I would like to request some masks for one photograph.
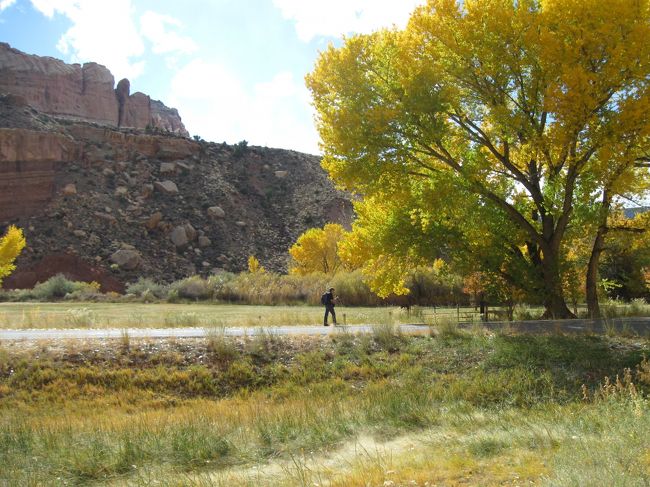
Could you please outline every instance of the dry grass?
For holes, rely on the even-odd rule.
[[[152,327],[156,328],[187,327],[217,328],[222,327],[263,327],[323,324],[323,306],[264,306],[197,304],[167,304],[119,303],[0,303],[0,328],[14,329],[53,328],[137,328]],[[363,324],[384,323],[389,313],[395,323],[408,323],[414,320],[405,312],[397,308],[367,308],[337,307],[337,315],[340,322],[350,324]]]
[[[268,334],[232,340],[216,329],[204,340],[138,341],[127,336],[110,343],[41,343],[21,348],[4,343],[0,353],[0,485],[86,484],[145,485],[446,485],[523,485],[529,482],[557,485],[590,485],[604,477],[610,485],[642,485],[650,480],[647,461],[650,448],[650,410],[644,395],[650,386],[650,368],[642,355],[650,350],[650,343],[613,338],[547,336],[536,337],[456,333],[430,337],[408,337],[396,335],[387,321],[374,335],[311,339],[287,339]],[[588,391],[586,403],[581,388],[584,382]],[[602,463],[594,468],[592,458]]]

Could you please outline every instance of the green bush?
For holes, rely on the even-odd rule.
[[[65,298],[83,300],[90,300],[91,297],[100,295],[98,283],[89,283],[69,280],[62,274],[57,274],[46,281],[42,283],[38,283],[34,288],[31,294],[34,299],[45,301],[57,300]]]
[[[141,277],[135,282],[127,285],[126,289],[126,293],[145,299],[150,296],[159,299],[163,299],[167,297],[167,290],[166,286],[157,283],[151,279]]]
[[[213,298],[214,290],[209,281],[199,276],[195,275],[180,281],[173,282],[170,286],[170,293],[175,290],[179,298],[197,301],[200,300],[207,300]]]

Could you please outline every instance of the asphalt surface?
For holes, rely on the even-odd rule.
[[[0,329],[0,340],[19,340],[98,339],[123,338],[126,334],[130,338],[200,338],[215,333],[214,329],[198,328],[112,328],[108,329],[24,329],[20,330]],[[480,326],[493,330],[505,329],[517,332],[538,334],[549,332],[576,333],[626,333],[643,336],[650,336],[650,316],[641,318],[622,318],[607,320],[542,320],[519,322],[499,322],[481,323]],[[265,328],[229,327],[215,331],[224,335],[237,337],[252,336],[265,333],[280,336],[320,336],[341,333],[350,333],[355,334],[372,333],[374,325],[351,325],[349,326],[277,326]],[[429,325],[418,324],[399,325],[402,332],[408,334],[427,333],[430,329]],[[461,323],[460,328],[469,328],[475,325]]]

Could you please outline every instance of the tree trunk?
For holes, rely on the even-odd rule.
[[[600,220],[599,225],[592,249],[587,269],[586,280],[586,297],[588,312],[588,316],[593,319],[600,318],[601,316],[597,291],[598,281],[598,273],[600,257],[604,249],[605,237],[608,231],[607,224],[607,218],[609,214],[611,199],[609,191],[606,189],[603,193],[600,214]]]
[[[545,311],[542,317],[544,319],[570,319],[576,317],[569,309],[564,298],[557,257],[548,248],[546,253],[543,253],[543,257],[541,270],[543,275],[544,285],[544,301]]]
[[[601,316],[597,291],[599,259],[603,249],[604,239],[604,234],[599,228],[592,250],[587,268],[586,279],[586,299],[588,311],[588,316],[593,319],[600,318]]]

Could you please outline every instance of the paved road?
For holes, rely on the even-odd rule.
[[[122,329],[112,328],[110,329],[37,329],[15,330],[0,329],[0,340],[30,340],[53,339],[95,339],[120,338],[127,334],[131,338],[200,338],[215,332],[214,330],[207,328],[134,328]],[[227,336],[251,336],[264,333],[282,336],[316,336],[347,332],[355,334],[360,333],[372,333],[373,327],[369,325],[354,325],[350,326],[325,327],[321,326],[275,326],[267,328],[237,327],[229,327],[217,330],[218,333],[223,333]],[[415,333],[428,331],[430,327],[423,325],[402,325],[401,328],[404,333]]]
[[[215,332],[213,330],[202,328],[130,328],[126,329],[112,328],[110,329],[30,329],[18,330],[0,329],[0,340],[41,340],[64,339],[101,339],[120,338],[127,334],[131,338],[200,338]],[[650,335],[650,317],[643,318],[624,318],[605,321],[601,320],[543,320],[520,322],[492,322],[480,325],[489,329],[496,330],[504,328],[526,333],[539,333],[558,331],[568,333],[604,333],[611,329],[620,332],[628,332],[643,336]],[[281,326],[265,328],[252,328],[234,327],[222,329],[225,336],[250,336],[264,333],[282,336],[320,336],[339,333],[371,333],[374,327],[370,325],[354,325],[350,326],[327,327],[319,326]],[[401,331],[408,334],[427,333],[430,326],[420,324],[400,325]],[[470,324],[461,324],[461,327],[468,328]]]

